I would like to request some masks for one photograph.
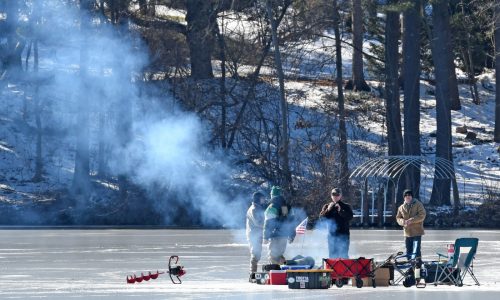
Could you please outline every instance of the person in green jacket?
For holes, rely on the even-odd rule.
[[[296,235],[294,223],[294,216],[291,210],[291,206],[287,204],[281,193],[281,188],[277,186],[273,186],[271,190],[271,201],[264,214],[264,229],[263,233],[264,243],[269,243],[268,250],[269,248],[269,262],[272,264],[284,264],[286,261],[284,254],[286,249],[287,243],[292,243]]]

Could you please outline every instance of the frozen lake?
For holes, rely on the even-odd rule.
[[[142,229],[4,229],[0,230],[0,299],[205,299],[214,298],[237,299],[333,299],[384,299],[397,297],[401,299],[486,299],[497,299],[500,294],[500,231],[466,230],[443,231],[439,230],[427,230],[422,243],[424,261],[437,259],[436,252],[446,253],[446,244],[460,237],[479,237],[478,253],[474,265],[474,271],[482,286],[473,286],[469,277],[463,287],[427,285],[426,289],[408,288],[401,286],[356,288],[351,286],[335,287],[325,290],[294,290],[284,286],[259,285],[248,283],[248,264],[249,256],[243,230],[188,230]],[[350,257],[355,258],[362,256],[382,261],[392,253],[403,250],[402,230],[352,230]],[[150,271],[166,271],[169,255],[178,255],[187,272],[181,285],[173,285],[167,275],[162,275],[156,280],[133,284],[126,284],[126,275]],[[298,236],[295,241],[287,250],[288,259],[297,254],[314,256],[318,265],[326,254],[326,239],[321,232],[309,231],[305,236]]]

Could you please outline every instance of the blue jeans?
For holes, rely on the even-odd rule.
[[[336,235],[328,234],[328,242],[329,258],[348,258],[349,247],[350,241],[350,236],[348,235]]]
[[[410,258],[412,254],[415,254],[415,258],[419,261],[421,260],[421,236],[415,236],[413,237],[405,237],[406,253]],[[416,247],[416,249],[413,248]]]

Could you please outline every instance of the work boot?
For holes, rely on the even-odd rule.
[[[249,281],[250,283],[254,283],[256,282],[255,277],[255,273],[253,272],[251,272],[249,276]]]
[[[421,278],[419,278],[418,280],[417,278],[416,287],[419,288],[424,288],[426,287],[426,283],[425,279]]]

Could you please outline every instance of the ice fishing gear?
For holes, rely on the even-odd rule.
[[[164,274],[166,272],[160,272],[158,271],[155,273],[148,272],[148,275],[143,275],[145,274],[141,273],[141,276],[136,276],[135,274],[130,276],[127,275],[127,283],[132,284],[136,282],[139,283],[143,281],[149,281],[150,279],[154,279],[153,280],[158,278],[160,274]]]
[[[148,274],[141,273],[141,277],[134,274],[129,276],[129,275],[126,276],[126,280],[128,284],[139,283],[143,281],[148,281],[151,279],[155,280],[162,274],[168,273],[171,280],[173,284],[182,284],[180,277],[186,274],[183,266],[177,265],[179,258],[178,256],[170,256],[168,264],[168,271],[164,272],[159,272],[158,269],[156,273],[147,272]]]
[[[179,258],[178,256],[170,256],[169,261],[168,267],[169,269],[168,273],[173,284],[181,284],[182,282],[179,278],[187,273],[186,272],[183,268],[183,266],[177,265]],[[177,280],[176,280],[171,276],[175,276]],[[176,261],[172,263],[173,259]]]

